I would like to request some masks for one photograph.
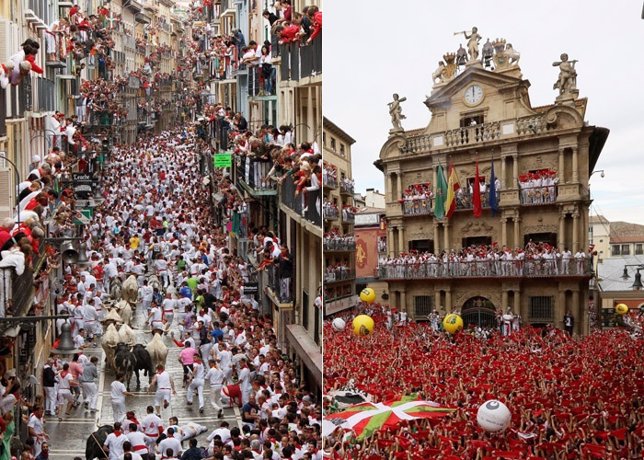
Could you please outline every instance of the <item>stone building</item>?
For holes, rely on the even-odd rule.
[[[608,130],[590,124],[584,120],[588,100],[577,95],[575,65],[564,55],[554,65],[561,69],[556,85],[560,93],[553,104],[533,108],[529,95],[530,82],[522,77],[517,52],[503,40],[495,40],[492,53],[479,60],[475,56],[460,65],[454,64],[454,55],[448,52],[434,76],[433,93],[424,101],[432,116],[426,127],[405,131],[400,126],[400,112],[392,114],[393,127],[376,163],[385,175],[388,256],[395,257],[411,252],[436,254],[487,249],[493,262],[484,260],[485,254],[473,254],[473,262],[453,265],[452,260],[419,269],[417,264],[381,272],[381,279],[388,280],[391,304],[408,311],[411,318],[423,319],[434,309],[441,311],[460,310],[467,324],[494,324],[495,311],[511,308],[525,323],[561,325],[566,310],[574,315],[576,333],[588,332],[589,281],[592,273],[588,250],[589,205],[591,201],[587,182],[608,135]],[[552,254],[569,249],[573,255],[579,252],[586,256],[578,265],[567,261],[565,270],[555,254],[553,263],[542,258],[509,261],[507,270],[494,261],[494,253],[501,254],[505,248],[516,256],[529,247],[550,248]],[[435,215],[437,198],[447,193],[447,186],[452,186],[456,209],[450,217],[439,218]],[[474,187],[477,164],[482,212],[478,218],[473,214]],[[496,181],[490,181],[493,165]]]

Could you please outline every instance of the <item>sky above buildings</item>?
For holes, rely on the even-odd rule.
[[[520,65],[523,77],[532,83],[529,91],[532,107],[554,103],[557,92],[551,88],[558,77],[558,68],[551,66],[563,51],[577,61],[577,84],[581,96],[589,99],[585,118],[589,124],[609,128],[611,132],[595,169],[605,171],[605,177],[594,173],[590,182],[593,199],[591,214],[602,214],[612,221],[622,220],[644,224],[644,60],[641,55],[644,44],[644,22],[641,18],[642,3],[633,1],[616,2],[543,0],[536,3],[509,1],[487,1],[429,2],[425,0],[407,0],[390,4],[380,4],[364,0],[354,0],[335,5],[331,3],[325,11],[324,60],[324,114],[358,141],[352,146],[353,170],[357,192],[372,187],[384,192],[384,176],[373,165],[391,127],[387,106],[395,92],[408,99],[403,104],[403,127],[408,130],[425,127],[430,121],[430,111],[422,104],[432,87],[431,76],[445,52],[455,52],[461,43],[466,47],[466,39],[453,33],[477,27],[483,41],[504,38],[521,54]]]

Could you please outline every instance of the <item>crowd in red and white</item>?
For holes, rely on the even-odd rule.
[[[556,191],[556,186],[559,181],[557,171],[550,169],[544,169],[526,173],[519,176],[519,185],[522,203],[527,204],[538,204],[551,203],[555,201],[557,196]]]

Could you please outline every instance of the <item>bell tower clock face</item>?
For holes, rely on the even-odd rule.
[[[484,97],[484,92],[482,87],[477,84],[473,84],[468,87],[465,91],[464,96],[464,101],[466,105],[473,106],[480,104]]]

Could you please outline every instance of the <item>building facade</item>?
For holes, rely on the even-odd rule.
[[[324,163],[323,170],[324,248],[324,282],[325,316],[354,306],[357,302],[356,289],[356,246],[354,228],[356,210],[353,198],[354,194],[354,186],[352,175],[351,145],[355,143],[354,139],[342,129],[325,117],[323,128],[323,153]]]
[[[567,310],[574,316],[576,333],[588,333],[588,304],[591,267],[587,251],[590,195],[588,181],[609,131],[583,122],[588,99],[578,97],[578,91],[571,80],[559,82],[562,90],[553,104],[537,107],[530,105],[529,82],[523,78],[518,63],[508,55],[505,40],[493,42],[494,54],[487,60],[471,59],[461,66],[454,64],[454,55],[445,53],[446,63],[435,74],[433,90],[425,102],[432,116],[426,127],[408,131],[402,130],[396,96],[391,106],[393,128],[377,163],[385,175],[388,255],[403,267],[383,271],[380,278],[388,281],[392,304],[408,311],[411,318],[424,319],[435,309],[444,312],[460,310],[467,324],[494,325],[495,311],[511,309],[526,323],[561,325]],[[559,255],[568,251],[586,256],[577,266],[567,262],[562,268]],[[454,203],[455,210],[448,218],[435,208],[436,200],[446,205]],[[419,254],[434,254],[437,260],[429,256],[419,271]],[[473,211],[482,208],[478,218]]]

